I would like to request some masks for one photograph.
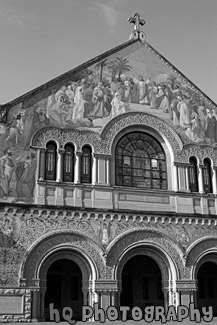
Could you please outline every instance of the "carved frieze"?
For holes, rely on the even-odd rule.
[[[32,142],[32,146],[38,148],[44,148],[49,140],[54,140],[58,143],[58,147],[61,148],[63,147],[65,143],[70,142],[74,143],[79,152],[84,144],[90,144],[94,149],[94,153],[99,154],[111,155],[112,144],[115,138],[119,132],[125,128],[139,125],[140,126],[151,128],[158,131],[162,135],[169,139],[171,145],[175,153],[181,152],[183,144],[181,140],[177,133],[168,125],[159,118],[146,113],[134,112],[130,113],[126,113],[113,119],[106,126],[102,131],[101,135],[88,131],[79,131],[67,129],[49,128],[45,128],[40,130],[33,138]]]
[[[78,247],[94,258],[101,277],[105,279],[112,279],[116,260],[117,253],[121,254],[130,243],[133,234],[134,237],[133,242],[142,240],[149,241],[150,244],[158,244],[174,258],[175,263],[179,264],[180,273],[182,277],[189,278],[191,273],[191,269],[197,261],[198,254],[190,252],[187,258],[187,265],[183,270],[183,266],[190,247],[193,247],[195,242],[203,238],[204,242],[201,251],[210,245],[210,238],[217,238],[217,229],[216,220],[214,219],[187,217],[169,217],[143,214],[135,215],[112,213],[90,212],[58,210],[37,209],[33,208],[27,211],[21,209],[11,208],[5,210],[1,219],[2,225],[5,225],[5,220],[10,220],[7,241],[2,239],[0,251],[0,282],[1,286],[16,286],[20,284],[19,278],[26,278],[20,272],[21,264],[25,265],[25,260],[29,254],[33,254],[33,247],[39,246],[38,251],[39,257],[49,251],[53,246],[68,243],[76,248]],[[29,266],[34,274],[36,265],[34,263]],[[44,242],[45,237],[50,238],[48,242]],[[197,253],[197,245],[192,251]],[[43,242],[43,246],[39,243]]]

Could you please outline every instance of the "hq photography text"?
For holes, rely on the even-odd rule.
[[[201,322],[201,320],[208,322],[212,321],[213,317],[213,310],[212,306],[206,307],[202,307],[202,311],[200,311],[196,308],[195,308],[193,303],[188,307],[181,305],[176,308],[174,306],[170,306],[166,309],[162,306],[149,306],[142,309],[140,307],[136,306],[132,308],[125,306],[120,306],[118,309],[114,306],[109,306],[106,310],[99,307],[99,303],[94,303],[93,307],[87,306],[82,306],[82,323],[91,320],[98,321],[102,323],[106,321],[114,321],[119,320],[125,322],[129,319],[136,321],[140,321],[143,320],[148,323],[155,321],[161,321],[163,324],[172,321],[176,321],[181,322],[186,319],[189,318],[190,321],[194,321],[197,323]],[[49,309],[50,321],[54,321],[57,323],[63,319],[70,324],[74,324],[77,322],[74,318],[73,308],[69,307],[64,307],[61,311],[55,308],[53,303],[49,305]]]

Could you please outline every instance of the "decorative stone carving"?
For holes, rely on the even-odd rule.
[[[203,164],[203,160],[208,157],[212,159],[214,165],[217,165],[217,149],[213,147],[206,145],[200,145],[190,144],[186,144],[181,152],[177,152],[176,155],[175,159],[177,162],[188,163],[191,156],[195,156],[199,159],[199,163],[202,164]]]
[[[118,289],[118,281],[116,280],[107,280],[104,279],[100,280],[96,280],[95,283],[95,291],[98,292],[112,292],[116,291],[117,293]]]
[[[151,128],[157,131],[168,139],[169,139],[172,147],[175,153],[181,152],[183,146],[182,142],[180,138],[173,128],[168,125],[160,119],[156,117],[146,113],[136,112],[130,112],[122,115],[118,116],[111,120],[102,131],[101,136],[93,132],[87,131],[82,131],[66,129],[50,128],[41,129],[39,132],[34,135],[32,142],[32,146],[36,148],[45,148],[46,144],[49,140],[53,140],[57,142],[59,148],[63,148],[64,144],[71,141],[75,144],[77,151],[80,151],[84,144],[88,144],[92,146],[95,154],[101,154],[110,155],[112,154],[111,149],[113,141],[119,132],[125,128],[138,125]]]
[[[161,252],[159,252],[153,247],[148,247],[146,246],[144,250],[144,247],[135,247],[128,251],[120,261],[116,267],[117,269],[117,277],[118,283],[121,283],[122,270],[127,261],[131,259],[133,257],[137,255],[144,255],[153,258],[158,265],[161,271],[162,279],[163,283],[168,283],[169,279],[169,270],[170,266],[168,261],[165,256],[163,257]]]
[[[88,241],[83,237],[78,235],[74,235],[67,233],[56,233],[49,237],[45,238],[41,241],[39,243],[31,252],[22,268],[22,277],[31,279],[36,278],[36,274],[39,264],[43,257],[44,257],[52,250],[58,247],[65,249],[66,247],[70,247],[75,249],[81,253],[83,252],[91,260],[95,263],[97,268],[97,272],[99,273],[100,277],[105,278],[106,273],[104,261],[99,251],[94,243],[89,240]]]
[[[112,266],[117,266],[121,255],[128,249],[133,246],[143,243],[147,245],[153,245],[153,247],[159,247],[157,248],[166,252],[176,263],[178,269],[178,273],[177,278],[181,278],[185,277],[185,268],[183,256],[183,252],[175,242],[168,237],[162,235],[162,234],[152,230],[142,231],[138,229],[129,231],[124,233],[122,236],[117,238],[108,249],[107,265]]]
[[[177,280],[176,283],[176,290],[179,292],[183,292],[183,291],[187,292],[192,291],[196,291],[197,289],[197,282],[194,280]]]
[[[186,262],[186,266],[191,267],[195,267],[197,262],[200,258],[202,254],[212,254],[213,252],[217,252],[217,238],[205,238],[199,242],[194,246],[190,249],[187,255]]]

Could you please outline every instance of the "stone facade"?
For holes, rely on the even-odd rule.
[[[96,106],[92,107],[95,117],[90,118],[91,100],[87,109],[89,116],[78,119],[72,119],[73,125],[64,120],[64,128],[60,123],[56,108],[62,108],[61,119],[77,108],[76,101],[63,108],[58,100],[58,96],[52,98],[52,87],[61,87],[71,79],[77,82],[77,88],[84,87],[79,79],[85,76],[89,83],[98,78],[92,71],[93,65],[106,58],[113,58],[118,55],[126,56],[125,64],[132,64],[131,68],[125,68],[126,80],[130,69],[137,71],[147,62],[152,65],[153,75],[164,78],[164,84],[172,71],[185,85],[184,94],[187,90],[196,96],[195,105],[202,101],[207,110],[216,109],[216,105],[203,93],[145,41],[143,35],[135,30],[131,40],[59,78],[8,104],[1,107],[1,150],[5,154],[0,159],[1,174],[0,191],[1,206],[0,211],[1,230],[0,235],[0,322],[30,322],[34,320],[43,321],[46,317],[46,294],[49,271],[54,263],[63,260],[68,260],[77,265],[81,273],[81,290],[84,304],[92,306],[97,301],[105,310],[109,305],[120,306],[123,287],[123,274],[126,264],[138,256],[151,259],[159,269],[163,297],[159,298],[165,307],[184,305],[188,306],[192,302],[199,306],[198,283],[198,273],[202,265],[211,262],[217,265],[217,180],[216,176],[217,162],[217,154],[215,142],[208,131],[209,126],[209,112],[205,113],[202,122],[206,121],[206,133],[189,138],[188,125],[184,129],[176,125],[169,112],[153,106],[149,101],[146,92],[146,102],[127,101],[125,88],[125,99],[122,103],[125,110],[112,117],[112,110],[109,115],[100,116]],[[146,134],[156,140],[165,156],[166,187],[138,186],[117,186],[117,176],[116,146],[125,135],[137,132]],[[64,180],[64,154],[67,143],[72,143],[74,149],[73,158],[74,178],[71,182]],[[83,149],[86,145],[91,149],[91,182],[82,182],[81,175]],[[48,143],[54,143],[56,150],[55,180],[46,178]],[[191,157],[197,160],[198,191],[192,191],[190,180]],[[206,159],[210,161],[210,184],[211,191],[207,191],[204,171]],[[32,127],[38,123],[32,133],[22,116],[24,116]],[[197,123],[192,119],[199,118],[192,115],[189,124]],[[10,158],[9,149],[13,151],[14,159]],[[169,110],[173,107],[168,100]],[[42,111],[46,105],[48,111]],[[145,297],[140,303],[145,303]]]

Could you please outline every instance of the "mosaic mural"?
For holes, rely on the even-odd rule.
[[[6,200],[11,196],[14,202],[20,201],[26,203],[33,203],[34,183],[36,168],[36,160],[35,153],[30,150],[30,142],[33,134],[42,128],[53,127],[86,130],[93,130],[100,133],[103,127],[113,118],[126,112],[135,111],[146,112],[160,117],[173,127],[182,138],[185,143],[190,142],[201,144],[207,144],[213,146],[217,145],[217,108],[213,105],[193,86],[163,58],[150,47],[139,42],[134,42],[118,51],[103,56],[64,75],[57,78],[38,91],[34,91],[11,104],[7,112],[7,120],[5,124],[5,109],[4,104],[0,109],[1,113],[0,128],[0,199]]]

